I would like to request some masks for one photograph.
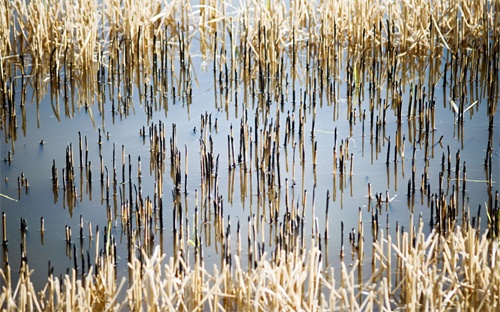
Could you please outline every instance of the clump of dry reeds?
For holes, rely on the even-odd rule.
[[[492,241],[485,235],[479,236],[472,227],[458,228],[451,235],[443,236],[436,232],[426,235],[421,232],[422,221],[416,234],[404,232],[396,237],[396,242],[389,236],[374,243],[373,265],[374,273],[366,282],[358,281],[357,272],[363,269],[357,260],[350,268],[343,261],[339,270],[324,267],[322,251],[319,246],[315,246],[301,256],[296,252],[279,251],[271,257],[264,255],[252,268],[244,269],[240,257],[234,254],[232,264],[208,269],[198,257],[192,264],[186,263],[183,257],[171,257],[166,263],[158,248],[149,256],[143,252],[141,257],[133,259],[129,265],[130,281],[125,291],[124,280],[117,282],[114,261],[111,257],[102,256],[97,267],[93,267],[80,279],[74,270],[68,275],[58,277],[50,275],[44,289],[37,293],[30,280],[30,270],[26,262],[22,265],[18,285],[11,285],[9,265],[0,270],[4,283],[0,300],[0,306],[9,311],[22,309],[35,310],[63,310],[114,309],[186,311],[215,310],[253,310],[264,311],[281,309],[290,310],[330,310],[334,309],[363,310],[405,309],[414,310],[444,310],[455,309],[496,311],[500,306],[500,256],[498,241]]]
[[[249,74],[253,77],[281,77],[287,64],[292,67],[292,79],[296,74],[296,67],[308,68],[321,78],[338,75],[338,62],[342,60],[346,50],[353,66],[364,69],[373,57],[385,59],[389,67],[398,63],[414,63],[428,56],[441,56],[445,50],[455,56],[460,52],[474,50],[475,55],[489,55],[498,47],[489,45],[499,37],[498,2],[454,1],[332,1],[295,1],[288,5],[276,0],[250,2],[237,9],[224,1],[203,1],[194,7],[183,1],[164,2],[160,1],[89,1],[79,4],[72,1],[49,2],[38,0],[3,2],[0,11],[2,30],[0,45],[1,84],[7,85],[13,69],[17,67],[26,75],[30,72],[35,80],[35,88],[44,89],[48,80],[56,90],[66,84],[76,84],[79,88],[96,90],[104,69],[111,71],[106,79],[125,83],[124,96],[128,96],[127,90],[134,81],[140,89],[153,73],[163,76],[178,56],[181,67],[190,68],[191,41],[199,39],[199,48],[205,60],[213,59],[219,70],[229,64],[231,78],[242,77]],[[92,102],[92,91],[80,103]],[[43,75],[51,75],[49,80]]]

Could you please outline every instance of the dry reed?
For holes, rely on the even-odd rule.
[[[88,270],[80,275],[70,227],[66,228],[68,254],[73,246],[74,271],[58,278],[50,274],[45,288],[37,292],[33,287],[27,262],[23,260],[17,285],[12,285],[9,265],[0,270],[4,281],[0,303],[5,310],[104,310],[327,310],[393,310],[500,309],[500,282],[498,228],[498,205],[487,204],[489,234],[480,235],[460,204],[459,193],[466,194],[466,168],[456,151],[454,171],[449,147],[446,171],[444,152],[438,193],[431,195],[426,164],[419,184],[415,161],[417,148],[423,150],[425,160],[434,156],[429,137],[435,118],[433,95],[435,85],[441,78],[459,92],[449,101],[459,124],[463,124],[465,113],[472,113],[475,103],[466,104],[463,90],[468,70],[479,68],[474,77],[486,83],[491,135],[498,91],[494,87],[500,28],[498,2],[454,1],[292,1],[290,7],[277,0],[253,1],[236,9],[224,1],[201,1],[196,7],[181,1],[85,1],[2,1],[0,10],[0,66],[2,125],[9,123],[9,136],[15,141],[16,115],[14,91],[19,78],[24,91],[28,80],[35,90],[37,104],[47,91],[56,99],[53,108],[58,117],[58,98],[62,92],[66,115],[73,115],[78,107],[90,110],[95,102],[104,119],[105,92],[110,94],[112,113],[127,115],[132,108],[132,90],[139,90],[151,126],[140,131],[144,142],[149,132],[150,154],[150,174],[155,181],[153,198],[143,197],[141,183],[141,164],[138,158],[138,189],[132,181],[132,159],[121,146],[121,168],[113,146],[112,169],[104,166],[99,128],[101,201],[108,211],[108,226],[104,228],[104,246],[101,251],[97,242],[94,265],[87,261]],[[305,143],[307,118],[312,118],[311,138],[314,175],[316,166],[315,115],[317,93],[325,90],[329,104],[338,103],[339,77],[345,66],[350,133],[360,115],[370,123],[370,136],[378,155],[385,144],[386,111],[392,110],[402,124],[402,95],[408,81],[412,81],[407,113],[412,170],[407,192],[409,208],[418,188],[431,205],[431,234],[422,233],[422,219],[417,230],[397,231],[395,242],[379,228],[378,211],[395,197],[373,192],[368,184],[368,200],[372,215],[372,270],[369,279],[358,278],[367,264],[361,208],[357,230],[349,232],[349,241],[357,258],[350,268],[345,260],[344,229],[341,224],[340,269],[327,265],[328,222],[322,240],[315,211],[315,186],[309,194],[304,185]],[[265,114],[249,121],[247,103],[238,128],[231,125],[227,143],[228,189],[233,190],[235,173],[240,176],[242,197],[256,190],[260,212],[248,217],[248,251],[243,258],[239,220],[236,254],[231,246],[231,220],[224,210],[224,200],[233,201],[231,190],[226,200],[219,191],[219,155],[214,151],[212,134],[217,132],[217,120],[207,113],[201,116],[199,154],[200,190],[196,190],[195,222],[190,225],[188,206],[181,201],[182,182],[187,195],[188,149],[184,148],[184,183],[181,170],[182,149],[178,145],[174,123],[168,147],[165,124],[150,121],[157,96],[189,99],[195,76],[191,59],[193,41],[198,40],[204,68],[212,59],[216,101],[227,110],[232,83],[244,85],[246,103],[257,99]],[[172,180],[173,256],[167,260],[155,246],[155,229],[163,230],[163,174],[168,171]],[[71,214],[77,198],[84,193],[83,183],[77,184],[73,146],[68,144],[60,182],[54,159],[52,170],[54,194],[61,184]],[[354,160],[349,138],[338,138],[335,128],[333,151],[333,201],[336,197],[336,182],[343,191],[353,173]],[[116,280],[116,243],[110,228],[118,213],[121,219],[128,246],[129,284]],[[405,138],[399,128],[392,140],[388,137],[386,165],[405,159]],[[206,267],[202,251],[213,230],[221,255],[220,266]],[[92,165],[88,158],[88,143],[79,136],[80,180],[84,171],[89,191],[92,187]],[[266,255],[264,221],[274,225],[275,251]],[[488,146],[484,163],[491,194],[492,147]],[[355,111],[364,94],[364,82],[370,82],[367,112]],[[312,242],[306,242],[305,217],[311,216]],[[281,105],[273,117],[267,104],[275,101]],[[275,194],[282,185],[287,186],[284,202]],[[452,59],[444,65],[445,73],[439,71],[444,54]],[[280,165],[292,178],[282,181]],[[463,229],[455,225],[461,208]],[[164,163],[170,146],[170,169]],[[81,216],[79,239],[83,240],[83,220]],[[293,107],[285,116],[284,101]],[[443,190],[443,175],[448,184],[449,192]],[[422,80],[429,65],[428,84]],[[5,215],[3,241],[7,245]],[[23,176],[18,185],[28,185]],[[303,182],[293,192],[297,179]],[[280,148],[286,163],[281,165]],[[308,207],[308,194],[314,200]]]
[[[90,309],[191,311],[212,310],[333,310],[339,308],[349,310],[391,310],[395,309],[430,310],[470,309],[496,311],[500,306],[500,254],[498,241],[492,241],[485,235],[479,235],[472,227],[456,229],[451,235],[444,236],[434,231],[427,236],[421,232],[422,221],[418,230],[412,238],[408,232],[401,233],[394,244],[391,236],[374,242],[373,273],[366,282],[358,283],[356,276],[362,265],[357,261],[349,268],[343,261],[339,269],[325,267],[321,251],[317,245],[301,256],[296,252],[279,251],[271,256],[265,255],[257,262],[254,268],[245,269],[239,256],[233,255],[233,265],[209,269],[198,259],[192,264],[186,263],[182,257],[171,257],[167,262],[157,247],[149,257],[144,251],[140,258],[133,259],[129,265],[130,283],[125,287],[125,280],[117,281],[114,263],[110,257],[105,256],[101,259],[98,273],[93,266],[80,280],[75,271],[60,278],[50,275],[44,289],[37,292],[30,281],[30,270],[27,264],[23,264],[17,284],[11,285],[9,264],[0,271],[4,284],[0,300],[0,305],[8,311],[19,310],[86,310]]]
[[[141,87],[145,77],[151,77],[153,66],[164,62],[178,53],[186,66],[190,63],[190,42],[195,38],[200,41],[199,46],[203,59],[218,59],[218,70],[230,61],[231,78],[237,70],[240,76],[249,74],[254,78],[260,70],[278,78],[282,67],[282,59],[286,56],[293,68],[307,65],[309,57],[317,58],[324,75],[329,75],[343,58],[343,50],[347,50],[355,68],[364,67],[371,57],[386,53],[389,66],[395,63],[414,63],[418,58],[442,55],[445,49],[455,56],[461,51],[476,49],[478,54],[488,53],[488,45],[499,33],[498,2],[454,1],[370,1],[357,2],[353,1],[295,1],[289,6],[277,0],[251,2],[236,9],[224,1],[204,1],[193,7],[183,1],[131,1],[119,2],[115,0],[90,1],[80,4],[70,1],[2,1],[0,12],[2,30],[0,48],[2,76],[0,82],[6,87],[13,69],[19,66],[25,75],[38,75],[35,88],[44,89],[48,80],[43,76],[50,74],[52,84],[73,83],[84,89],[97,89],[96,77],[101,67],[123,71],[121,79],[128,84],[134,82]],[[92,92],[87,92],[80,103],[92,103]],[[66,77],[60,77],[63,71]]]

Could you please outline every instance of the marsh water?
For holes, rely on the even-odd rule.
[[[342,260],[350,265],[358,259],[358,233],[362,228],[364,245],[364,277],[370,277],[370,251],[374,233],[391,234],[417,226],[421,215],[426,233],[439,226],[431,206],[440,190],[447,200],[458,199],[456,222],[471,221],[484,232],[488,226],[488,205],[493,205],[500,175],[500,140],[498,112],[491,115],[488,102],[498,102],[498,85],[492,94],[474,73],[467,73],[462,87],[466,90],[463,102],[468,109],[460,120],[452,103],[459,102],[455,84],[444,81],[447,64],[445,53],[434,75],[424,63],[423,70],[410,75],[401,69],[393,80],[400,80],[400,117],[387,83],[371,88],[368,77],[356,71],[354,88],[348,52],[344,50],[339,75],[325,79],[336,89],[323,89],[309,79],[305,53],[299,56],[304,66],[297,69],[296,78],[285,74],[280,94],[254,89],[241,78],[227,77],[227,69],[202,58],[197,47],[192,45],[190,72],[182,72],[179,57],[174,58],[167,88],[160,91],[153,77],[146,77],[127,86],[113,86],[107,72],[99,82],[99,92],[89,97],[93,102],[82,103],[76,90],[67,98],[62,91],[64,83],[54,87],[49,83],[38,89],[33,79],[18,75],[9,82],[14,92],[15,118],[1,120],[0,205],[6,219],[6,244],[2,247],[4,264],[9,263],[14,273],[23,260],[29,262],[36,288],[44,286],[48,273],[61,275],[75,268],[75,255],[79,273],[85,273],[94,262],[98,248],[106,248],[105,239],[115,239],[119,278],[127,276],[127,262],[130,250],[124,206],[137,204],[138,194],[155,201],[148,237],[135,239],[135,248],[147,245],[150,251],[157,245],[168,256],[173,256],[180,246],[174,246],[174,227],[185,232],[184,257],[193,259],[195,226],[199,228],[205,265],[220,264],[224,256],[222,239],[230,240],[230,253],[236,253],[240,234],[242,259],[250,266],[248,255],[254,244],[267,253],[272,253],[278,243],[276,238],[287,212],[293,209],[303,218],[296,235],[303,235],[305,247],[315,235],[321,235],[325,267],[339,267]],[[156,203],[158,164],[152,151],[154,130],[164,128],[167,145],[162,161],[161,206]],[[211,173],[214,180],[210,191],[204,190],[202,150],[209,141],[218,170]],[[73,150],[75,190],[66,189],[63,181],[68,149]],[[267,132],[279,133],[280,141],[268,162],[261,159]],[[419,119],[419,105],[412,97],[420,100],[420,110],[428,104],[434,111],[434,120],[425,126]],[[180,190],[171,158],[172,141],[178,146],[181,177]],[[224,228],[219,228],[220,211],[215,211],[222,203]],[[53,187],[53,163],[58,173],[59,184]],[[489,147],[492,151],[488,170],[485,161]],[[108,176],[101,181],[101,162]],[[428,76],[442,76],[431,85]],[[117,184],[113,183],[113,167],[116,167]],[[241,134],[249,143],[244,151]],[[216,206],[211,192],[221,199]],[[69,226],[72,233],[70,241],[66,235]],[[346,157],[340,165],[341,150]],[[136,210],[130,218],[139,218]],[[200,212],[195,225],[195,211]],[[279,173],[274,162],[280,162]],[[265,164],[272,170],[261,170]],[[262,181],[262,172],[269,176]],[[350,235],[357,238],[350,243]],[[222,64],[221,56],[215,62]]]

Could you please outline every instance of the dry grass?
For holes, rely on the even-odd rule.
[[[80,107],[90,108],[95,101],[104,113],[105,91],[113,101],[112,111],[127,114],[134,87],[145,97],[151,85],[151,93],[189,96],[193,80],[192,55],[201,53],[204,69],[213,60],[214,82],[227,91],[228,84],[242,83],[248,93],[262,97],[271,96],[283,102],[282,94],[293,94],[293,113],[296,102],[305,103],[305,99],[295,100],[295,82],[312,98],[323,85],[335,103],[335,87],[342,73],[347,73],[348,103],[351,112],[354,96],[362,97],[365,81],[374,82],[369,98],[370,130],[379,139],[379,125],[385,124],[385,109],[394,109],[400,125],[402,116],[401,85],[389,83],[390,78],[398,77],[404,89],[408,79],[418,78],[408,108],[408,120],[421,130],[427,127],[424,152],[428,159],[429,127],[435,119],[433,105],[417,110],[417,101],[426,98],[424,82],[428,65],[429,94],[443,74],[440,70],[444,54],[452,60],[443,67],[451,72],[453,88],[465,91],[464,70],[479,69],[473,75],[486,83],[491,134],[496,106],[495,70],[500,30],[500,2],[410,0],[406,1],[293,1],[289,8],[279,0],[252,1],[235,8],[225,1],[205,0],[192,6],[184,1],[69,1],[2,1],[0,10],[0,55],[0,83],[3,120],[15,119],[15,98],[13,94],[18,78],[33,85],[38,102],[49,88],[52,94],[64,94],[65,105],[76,99]],[[420,221],[419,229],[397,234],[394,240],[372,224],[376,239],[371,250],[371,277],[361,278],[366,265],[362,222],[360,210],[356,263],[346,263],[343,258],[343,242],[339,269],[327,265],[315,216],[313,191],[312,220],[316,221],[310,245],[305,243],[304,226],[307,194],[302,186],[302,201],[288,195],[289,183],[295,183],[296,151],[304,171],[305,105],[283,125],[284,137],[280,142],[280,111],[276,110],[276,124],[254,129],[255,139],[251,137],[251,128],[243,115],[240,125],[240,175],[256,174],[256,190],[263,202],[269,202],[269,220],[265,212],[259,216],[270,222],[278,221],[280,208],[287,208],[275,235],[275,252],[263,255],[264,232],[257,216],[249,219],[247,261],[242,259],[239,226],[236,253],[231,249],[230,218],[226,228],[222,196],[218,192],[218,162],[207,129],[212,127],[212,117],[202,116],[200,127],[200,181],[200,214],[195,210],[194,237],[189,238],[188,213],[176,198],[173,209],[173,237],[175,254],[167,260],[153,245],[153,228],[163,230],[162,199],[164,165],[167,149],[165,126],[150,124],[150,171],[156,182],[153,201],[148,199],[133,212],[132,185],[129,170],[130,202],[125,204],[125,187],[120,199],[121,217],[128,236],[129,284],[116,280],[116,256],[108,238],[104,253],[96,247],[96,259],[89,272],[80,277],[76,272],[60,277],[50,276],[44,290],[35,290],[30,280],[31,271],[23,260],[18,284],[12,285],[9,265],[0,271],[4,281],[0,299],[0,307],[6,310],[241,310],[432,310],[500,310],[500,260],[497,217],[488,215],[488,228],[494,238],[478,234],[463,215],[464,228],[455,227],[456,216],[446,208],[458,211],[460,203],[441,191],[435,197],[437,230],[425,235]],[[204,264],[199,216],[206,221],[208,213],[221,247],[220,266],[208,267]],[[333,157],[334,184],[348,172],[352,176],[353,155],[349,151],[349,140],[342,141],[337,151],[336,130]],[[182,191],[181,154],[173,125],[170,146],[171,172],[174,198]],[[285,204],[274,198],[274,188],[281,188],[279,149],[274,150],[274,141],[293,157],[291,182],[285,179]],[[63,191],[76,198],[72,144],[66,150],[66,166],[63,170]],[[118,179],[115,168],[112,177],[105,176],[101,158],[101,198],[109,203],[110,181],[113,181],[115,205]],[[228,170],[231,175],[236,166],[233,127],[228,138]],[[405,139],[396,138],[395,160],[404,158]],[[461,102],[452,106],[460,119],[467,110],[462,96]],[[491,188],[491,150],[489,146],[485,162]],[[425,188],[428,183],[425,167],[422,177],[421,193],[430,197]],[[459,191],[460,156],[457,152],[456,195]],[[125,185],[125,152],[122,144],[122,185]],[[408,201],[416,189],[414,176],[409,182]],[[138,258],[133,256],[137,241],[145,247]],[[410,131],[408,139],[413,145],[413,163],[415,156],[416,140]],[[387,106],[382,104],[381,88],[386,85]],[[185,146],[185,189],[187,194],[187,150]],[[91,184],[91,167],[86,158],[87,178]],[[448,185],[452,179],[448,154]],[[377,205],[381,205],[383,195],[376,194]],[[57,168],[52,179],[57,190]],[[373,131],[373,113],[377,111],[377,120]],[[82,142],[80,137],[80,168],[82,164]],[[108,209],[108,233],[112,215]],[[8,121],[13,130],[17,123]]]
[[[296,252],[287,253],[283,250],[259,260],[254,268],[244,269],[238,256],[234,254],[232,266],[208,268],[197,258],[192,265],[186,264],[181,256],[165,261],[165,255],[161,255],[157,247],[150,257],[143,251],[142,260],[135,259],[129,264],[130,282],[125,290],[125,279],[119,282],[115,280],[116,273],[112,258],[104,258],[97,275],[93,268],[81,280],[74,271],[69,275],[62,276],[62,280],[50,275],[44,290],[37,292],[30,281],[30,271],[27,265],[23,265],[17,285],[12,285],[10,279],[10,266],[0,271],[5,284],[0,297],[0,306],[8,311],[21,310],[125,310],[210,311],[219,310],[258,311],[281,310],[331,310],[336,309],[356,311],[387,310],[397,309],[434,311],[451,310],[482,310],[495,311],[500,308],[500,255],[498,242],[493,242],[484,235],[480,236],[469,226],[467,230],[458,228],[450,235],[445,237],[433,232],[428,237],[419,230],[412,239],[408,233],[401,234],[394,244],[389,236],[374,243],[374,272],[367,282],[358,283],[356,275],[362,269],[358,261],[349,267],[342,261],[340,269],[326,268],[322,260],[322,253],[316,245],[300,257]]]
[[[453,54],[470,49],[487,49],[491,39],[498,38],[499,30],[498,1],[429,1],[293,1],[289,8],[279,0],[257,1],[240,4],[238,9],[223,1],[201,1],[199,5],[192,6],[181,1],[119,1],[114,0],[77,2],[36,0],[32,1],[2,1],[0,11],[2,31],[0,49],[3,83],[7,81],[9,67],[14,63],[43,75],[54,69],[57,74],[65,66],[73,68],[71,75],[81,83],[91,87],[100,65],[110,67],[120,55],[132,72],[140,69],[145,71],[139,79],[150,76],[154,57],[171,49],[179,51],[189,57],[190,41],[195,38],[201,42],[199,48],[205,60],[216,56],[222,63],[230,59],[244,67],[243,59],[265,66],[270,63],[272,73],[278,72],[281,58],[287,55],[293,64],[305,62],[297,56],[304,53],[332,63],[335,58],[342,58],[342,49],[348,49],[351,58],[359,60],[363,57],[381,54],[407,61],[431,55],[440,56],[445,48]]]

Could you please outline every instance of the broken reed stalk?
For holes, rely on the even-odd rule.
[[[4,212],[2,212],[2,244],[4,247],[7,246],[8,242],[7,237],[7,230],[6,213]]]

